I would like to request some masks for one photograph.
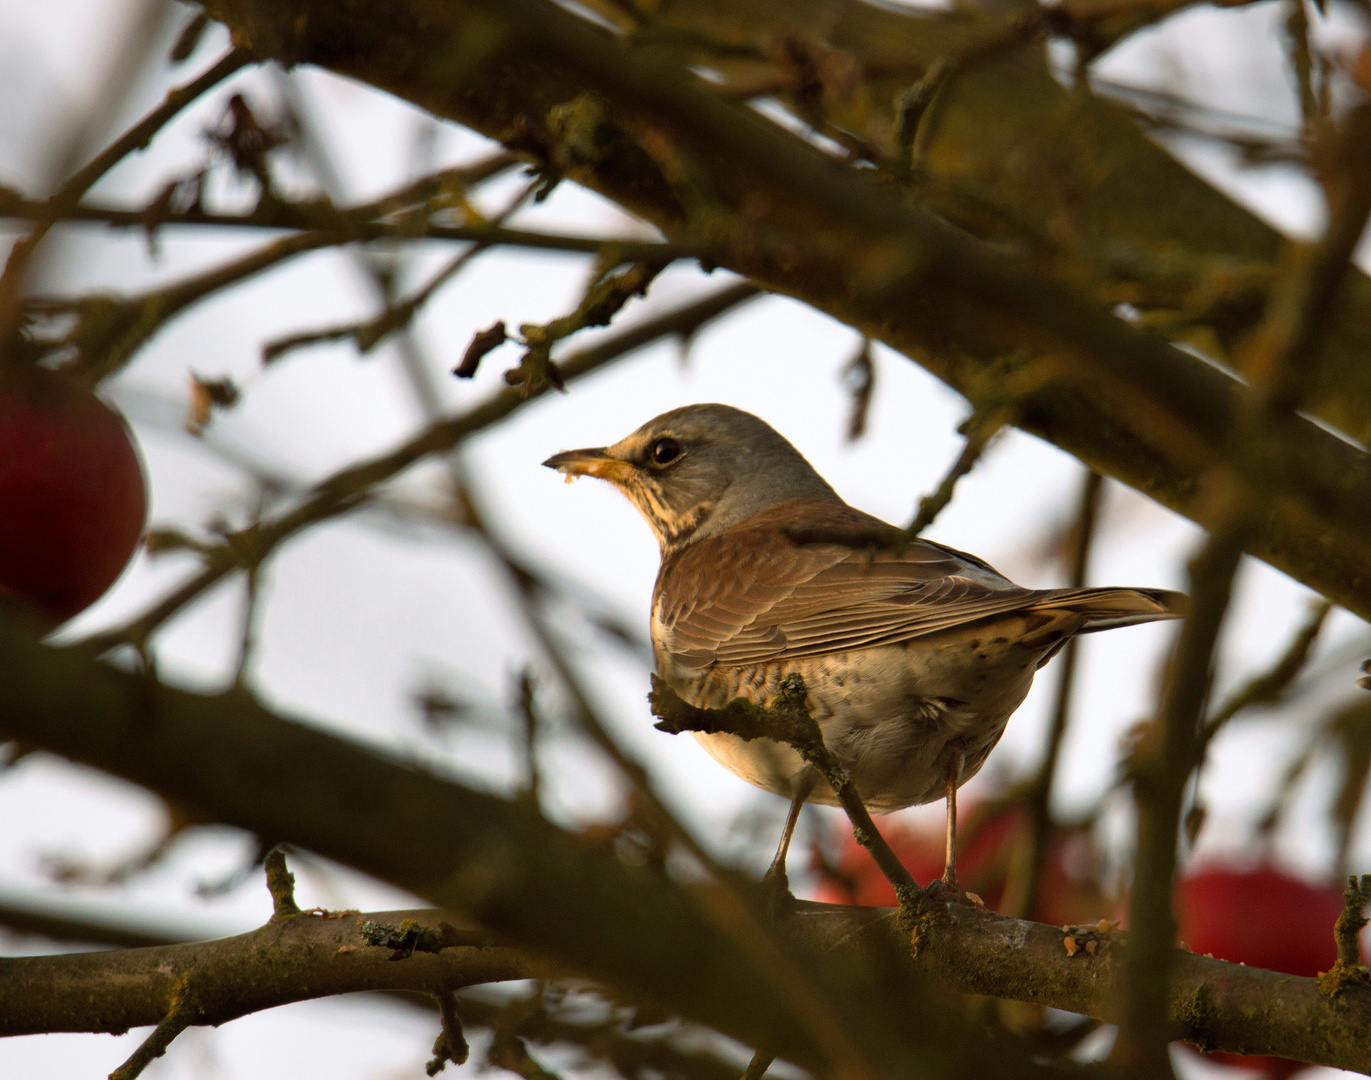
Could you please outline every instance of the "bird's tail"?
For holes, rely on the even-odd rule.
[[[1185,594],[1163,589],[1113,587],[1048,590],[1034,607],[1073,611],[1085,616],[1087,621],[1080,632],[1091,632],[1158,620],[1184,617],[1188,610],[1190,600]]]

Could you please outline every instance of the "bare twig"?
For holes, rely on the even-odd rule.
[[[876,378],[871,339],[864,337],[858,349],[841,370],[840,377],[847,386],[851,396],[846,438],[849,443],[856,442],[865,433],[875,388]]]
[[[524,759],[525,779],[524,794],[534,806],[540,805],[540,772],[537,759],[537,745],[539,721],[534,697],[531,673],[526,667],[519,676],[516,706],[522,720],[522,739],[520,749]]]
[[[599,273],[587,289],[575,311],[543,325],[527,323],[519,327],[526,349],[518,367],[505,372],[505,381],[525,394],[549,385],[560,391],[565,390],[562,374],[551,356],[551,349],[564,339],[583,329],[608,325],[621,308],[634,296],[641,296],[670,260],[649,259],[635,262],[621,272],[609,275],[603,272],[622,261],[618,253],[607,250],[609,263],[602,263]]]
[[[1019,851],[1011,878],[1006,887],[1004,910],[1014,913],[1020,918],[1029,919],[1037,905],[1039,883],[1052,828],[1051,799],[1062,744],[1069,720],[1078,656],[1078,638],[1073,637],[1066,645],[1059,666],[1051,720],[1042,761],[1025,796],[1029,832]],[[1071,535],[1072,543],[1069,585],[1081,588],[1086,583],[1103,485],[1101,474],[1088,470],[1082,485],[1075,524]]]
[[[109,1080],[135,1080],[152,1061],[164,1054],[172,1041],[188,1027],[197,1022],[199,1009],[184,982],[178,986],[170,1008],[166,1015],[126,1061],[109,1075]]]
[[[448,990],[435,995],[440,1014],[441,1028],[433,1047],[434,1056],[426,1065],[426,1074],[431,1077],[443,1070],[448,1062],[461,1066],[468,1060],[470,1050],[466,1039],[455,993]]]
[[[1286,0],[1287,14],[1284,27],[1288,60],[1294,77],[1305,139],[1312,140],[1316,134],[1316,129],[1320,119],[1317,94],[1314,87],[1314,62],[1311,54],[1308,13],[1304,0]]]
[[[1204,723],[1201,751],[1225,725],[1239,713],[1255,705],[1273,704],[1278,701],[1308,662],[1313,647],[1332,608],[1332,604],[1324,599],[1311,604],[1307,618],[1296,631],[1283,653],[1269,669],[1253,676],[1233,693],[1225,703],[1215,710]]]
[[[966,441],[959,456],[944,477],[935,491],[921,499],[916,515],[904,531],[905,538],[912,539],[922,534],[951,502],[957,483],[973,469],[991,442],[1010,419],[1002,413],[993,416],[971,415],[962,426]]]
[[[310,345],[351,338],[359,352],[367,354],[389,336],[398,331],[408,331],[418,311],[441,289],[476,259],[496,245],[488,242],[476,242],[457,254],[446,263],[422,286],[406,297],[398,299],[390,295],[383,295],[384,308],[380,314],[369,320],[344,324],[287,336],[265,344],[262,353],[264,363],[273,362],[289,351]],[[488,224],[498,228],[533,195],[537,187],[535,183],[525,186]],[[383,293],[389,293],[389,280],[383,283],[380,275],[371,272],[372,279]],[[375,269],[365,260],[369,273]]]
[[[32,256],[55,222],[70,212],[89,189],[115,165],[129,154],[148,145],[157,132],[179,112],[203,93],[251,61],[251,56],[246,49],[234,48],[195,80],[170,91],[164,101],[67,180],[59,190],[47,200],[33,230],[12,248],[0,279],[0,342],[7,342],[14,328],[25,271]]]
[[[273,919],[284,919],[299,915],[301,911],[294,897],[295,877],[288,869],[283,851],[278,847],[269,852],[264,861],[267,887],[273,902]]]
[[[1360,880],[1354,876],[1348,878],[1348,886],[1344,893],[1344,906],[1335,923],[1334,932],[1337,949],[1337,959],[1331,970],[1318,976],[1321,990],[1329,998],[1336,998],[1355,987],[1364,990],[1371,986],[1371,972],[1361,964],[1359,933],[1369,923],[1364,913],[1371,900],[1371,875],[1362,875]]]
[[[339,471],[313,487],[294,509],[267,523],[234,533],[222,544],[205,549],[206,567],[142,614],[118,628],[98,633],[78,644],[101,652],[125,642],[144,642],[166,621],[242,565],[245,551],[258,558],[308,526],[349,511],[367,499],[372,489],[430,454],[447,452],[470,436],[498,422],[525,405],[528,399],[512,388],[495,395],[484,404],[429,427],[389,452]],[[686,333],[759,294],[756,288],[740,282],[612,335],[558,363],[563,375],[568,381],[589,373],[664,337]]]
[[[762,1080],[774,1060],[775,1055],[759,1048],[754,1054],[743,1074],[742,1080]]]

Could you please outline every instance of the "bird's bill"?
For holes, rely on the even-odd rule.
[[[592,476],[613,482],[623,478],[634,469],[629,462],[611,455],[608,448],[600,447],[565,451],[554,455],[542,463],[546,467],[560,471],[569,478],[584,475]]]

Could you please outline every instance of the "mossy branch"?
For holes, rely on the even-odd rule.
[[[0,617],[0,732],[195,804],[201,818],[284,838],[472,915],[482,926],[432,910],[369,915],[384,947],[370,946],[357,916],[329,919],[315,912],[271,921],[250,935],[191,946],[0,959],[0,1033],[122,1029],[165,1019],[177,979],[188,964],[235,979],[222,1007],[211,1008],[208,977],[196,987],[204,1022],[212,1023],[295,999],[356,990],[402,988],[436,993],[455,984],[569,971],[617,987],[801,1064],[825,1068],[811,1033],[784,1008],[749,959],[674,881],[629,870],[612,854],[541,819],[524,801],[494,798],[386,758],[324,731],[276,716],[243,694],[205,695],[177,690],[35,641]],[[1117,1021],[1120,958],[1111,947],[1067,955],[1062,930],[952,904],[911,961],[908,931],[892,911],[802,904],[777,929],[800,952],[808,977],[858,1037],[892,1055],[892,1077],[930,1046],[955,1047],[978,1076],[1007,1077],[1014,1070],[1005,1043],[988,1044],[944,1005],[946,990],[1011,998]],[[1371,1072],[1371,993],[1348,993],[1331,1002],[1313,981],[1179,953],[1168,1006],[1175,1017],[1201,984],[1208,986],[1204,1030],[1177,1024],[1172,1037],[1196,1036],[1217,1049],[1274,1055]],[[424,930],[438,934],[435,953]],[[932,994],[919,973],[942,989]]]
[[[1322,992],[1330,998],[1336,998],[1354,988],[1365,990],[1371,987],[1371,971],[1361,964],[1359,933],[1369,923],[1364,911],[1371,900],[1371,874],[1363,874],[1361,878],[1349,877],[1348,886],[1344,893],[1344,906],[1335,923],[1334,934],[1337,947],[1337,959],[1331,971],[1320,974],[1319,982]]]
[[[284,852],[278,847],[269,852],[264,861],[264,867],[268,890],[273,900],[273,919],[285,919],[300,914],[301,910],[294,897],[295,877],[287,868]]]

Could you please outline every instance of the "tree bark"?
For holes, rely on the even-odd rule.
[[[455,914],[387,913],[374,921],[413,917],[424,925],[472,919],[497,937],[458,939],[442,952],[394,962],[396,985],[412,977],[423,987],[555,970],[582,973],[630,999],[647,1000],[804,1065],[819,1067],[827,1060],[816,1033],[748,948],[711,917],[708,889],[691,892],[666,878],[622,864],[612,852],[556,828],[526,805],[482,794],[275,714],[241,693],[206,695],[183,692],[95,662],[78,652],[39,645],[10,618],[0,618],[0,732],[177,798],[204,817],[298,844],[414,891]],[[779,935],[824,1003],[870,1052],[866,1073],[894,1077],[906,1068],[994,1077],[1023,1074],[1027,1057],[1004,1044],[987,1045],[931,988],[995,995],[1115,1020],[1123,938],[1091,927],[1063,930],[951,905],[917,927],[917,957],[892,911],[801,904]],[[281,1001],[382,985],[389,975],[376,966],[377,951],[340,952],[359,924],[307,915],[275,920],[261,931],[169,955],[164,950],[3,961],[0,1006],[18,1030],[107,1030],[155,1021],[180,973],[164,962],[173,954],[196,977],[195,949],[241,979],[250,953],[260,985],[249,1001]],[[1176,1033],[1212,1049],[1271,1054],[1344,1068],[1371,1070],[1371,990],[1351,988],[1334,1000],[1321,995],[1317,982],[1181,953],[1169,999]]]
[[[359,10],[303,0],[274,5],[247,0],[212,0],[207,8],[260,56],[291,63],[311,62],[368,82],[546,162],[656,224],[665,234],[772,290],[794,296],[901,350],[984,408],[1010,408],[1019,425],[1202,524],[1210,511],[1199,477],[1223,456],[1245,392],[1240,382],[1044,278],[1036,269],[953,228],[865,172],[848,167],[749,110],[722,101],[696,76],[616,41],[611,35],[545,0],[386,0]],[[1276,434],[1283,469],[1274,479],[1247,550],[1359,614],[1371,617],[1371,457],[1304,419],[1293,419]]]

